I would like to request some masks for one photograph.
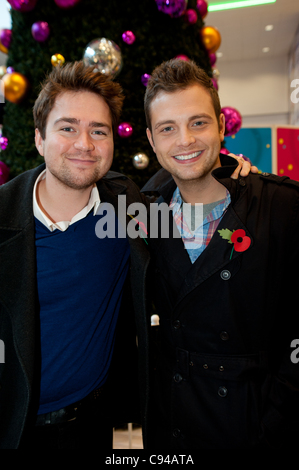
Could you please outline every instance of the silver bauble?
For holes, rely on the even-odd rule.
[[[133,166],[138,169],[144,169],[148,166],[149,162],[149,157],[144,153],[141,152],[133,156]]]
[[[90,66],[94,65],[96,70],[104,74],[109,75],[113,79],[118,75],[122,68],[123,63],[121,51],[118,45],[114,41],[104,38],[99,38],[90,42],[87,46],[84,53],[83,58],[85,65]]]

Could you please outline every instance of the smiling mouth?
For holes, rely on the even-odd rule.
[[[202,151],[198,151],[200,152],[195,152],[191,154],[187,155],[177,155],[173,157],[177,160],[183,161],[190,160],[196,158],[201,155]]]

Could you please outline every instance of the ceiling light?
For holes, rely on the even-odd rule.
[[[234,2],[232,1],[208,5],[208,10],[209,12],[225,10],[254,6],[260,5],[271,4],[276,2],[276,0],[240,0]]]
[[[270,48],[269,47],[265,47],[261,50],[265,53],[266,53],[270,51]]]
[[[265,27],[265,31],[272,31],[274,27],[273,25],[268,25]]]

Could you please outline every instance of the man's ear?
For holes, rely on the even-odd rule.
[[[224,140],[225,126],[225,117],[223,113],[221,113],[219,117],[219,125],[220,141],[222,142]]]
[[[41,156],[44,156],[43,147],[43,140],[41,136],[40,132],[36,127],[35,132],[35,144],[37,149]]]
[[[146,131],[147,137],[151,146],[152,147],[154,152],[156,153],[156,152],[153,139],[152,136],[152,134],[149,128],[147,128]]]

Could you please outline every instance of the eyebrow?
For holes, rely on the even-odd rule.
[[[66,123],[79,125],[81,121],[75,118],[65,117],[63,117],[58,119],[54,122],[54,126],[55,125],[62,122],[66,122]],[[100,122],[92,121],[90,122],[89,122],[88,126],[92,128],[97,127],[106,127],[110,128],[111,127],[109,124]]]
[[[189,118],[189,122],[196,119],[203,119],[201,118],[209,119],[213,119],[211,118],[213,117],[208,114],[203,113],[201,114],[192,116]],[[156,129],[163,125],[170,124],[174,124],[177,122],[174,120],[167,120],[163,121],[160,121],[156,124],[154,129]]]

